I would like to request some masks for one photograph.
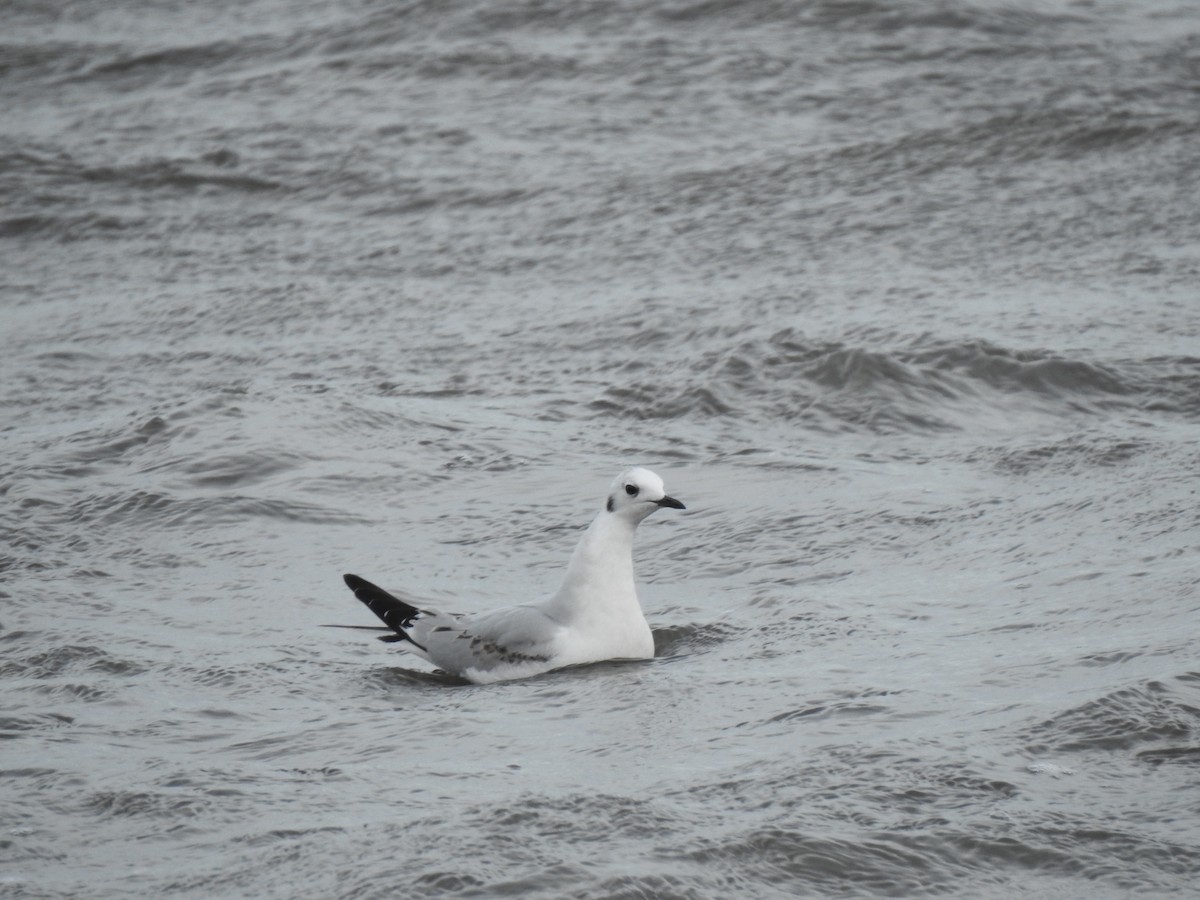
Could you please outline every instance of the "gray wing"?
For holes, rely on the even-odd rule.
[[[422,644],[430,660],[442,668],[459,674],[480,673],[502,668],[548,669],[553,667],[563,627],[535,606],[519,606],[468,616],[432,615],[418,619],[413,630],[413,637]]]

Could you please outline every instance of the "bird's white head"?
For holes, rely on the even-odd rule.
[[[609,513],[627,518],[636,524],[658,509],[665,507],[685,510],[684,504],[666,494],[663,480],[655,473],[643,467],[635,467],[623,471],[613,482],[606,503],[606,509]]]

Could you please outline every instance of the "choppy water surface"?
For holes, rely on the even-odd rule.
[[[1190,895],[1200,879],[1200,443],[1200,105],[1200,13],[1178,2],[823,2],[91,3],[10,4],[0,45],[0,578],[0,894],[15,896],[565,897],[1054,896]],[[322,629],[322,623],[373,624],[339,580],[352,570],[451,609],[474,610],[549,591],[615,471],[632,462],[654,467],[690,509],[643,525],[636,559],[659,656],[484,688],[454,683],[362,632]]]

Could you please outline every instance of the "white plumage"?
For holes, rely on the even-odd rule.
[[[560,589],[548,600],[476,614],[461,615],[420,608],[354,575],[344,575],[347,585],[394,633],[383,640],[407,642],[408,648],[446,671],[480,684],[526,677],[562,667],[606,660],[653,658],[655,644],[636,594],[632,558],[633,537],[639,522],[661,507],[684,509],[684,505],[666,494],[662,479],[649,469],[635,467],[622,472],[613,482],[604,505],[578,543]]]

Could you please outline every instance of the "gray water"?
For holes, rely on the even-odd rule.
[[[1059,897],[1194,896],[1200,873],[1200,164],[1200,11],[1188,2],[891,0],[334,3],[306,0],[197,3],[56,1],[5,5],[0,65],[0,895],[19,897]],[[349,570],[454,611],[475,611],[549,593],[614,474],[629,463],[654,467],[689,510],[652,517],[640,530],[635,563],[659,655],[647,664],[604,664],[491,687],[465,685],[365,633],[320,626],[375,623],[339,580]]]

